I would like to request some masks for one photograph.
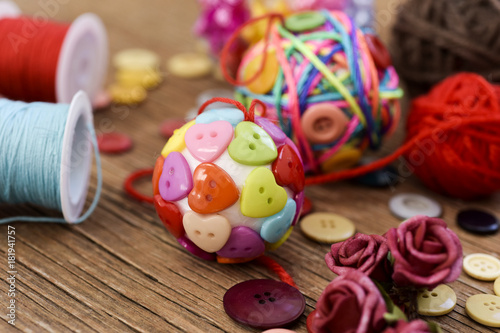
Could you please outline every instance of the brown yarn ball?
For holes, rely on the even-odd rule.
[[[451,74],[463,71],[479,73],[489,81],[500,82],[500,0],[409,0],[401,7],[393,29],[393,35],[391,47],[395,66],[400,76],[406,81],[411,95],[416,95],[428,91],[430,87]]]

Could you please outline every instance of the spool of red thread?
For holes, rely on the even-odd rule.
[[[72,24],[67,24],[50,21],[48,12],[41,12],[33,17],[21,16],[21,11],[14,3],[7,1],[0,1],[0,95],[15,100],[70,103],[76,92],[83,89],[93,101],[102,88],[107,70],[108,46],[105,28],[101,21],[96,15],[88,13],[81,15]]]

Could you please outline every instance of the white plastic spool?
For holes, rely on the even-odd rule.
[[[75,223],[81,214],[85,203],[88,191],[91,170],[92,154],[91,134],[88,127],[93,127],[93,122],[92,107],[89,98],[85,92],[79,91],[74,96],[69,107],[66,125],[63,137],[60,176],[60,191],[62,212],[65,220],[69,223]]]
[[[55,88],[57,102],[62,103],[70,103],[77,92],[81,90],[85,91],[92,102],[102,89],[108,65],[108,44],[105,27],[99,17],[94,14],[87,13],[78,17],[71,25],[64,39],[58,59]],[[0,19],[17,17],[22,14],[20,9],[13,3],[9,1],[0,1]]]

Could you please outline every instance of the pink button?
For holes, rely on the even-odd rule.
[[[342,110],[330,103],[319,103],[309,107],[304,113],[301,119],[302,128],[308,140],[313,143],[323,144],[332,142],[340,137],[345,130],[349,120]]]
[[[227,148],[233,137],[233,126],[227,121],[216,121],[209,124],[195,124],[186,131],[185,138],[186,146],[192,155],[198,160],[202,162],[211,162],[218,158]]]
[[[163,199],[169,201],[176,201],[185,198],[193,187],[193,181],[191,172],[188,163],[182,154],[178,152],[171,152],[165,159],[161,176],[158,185],[160,194]]]
[[[229,258],[238,258],[255,257],[265,252],[265,246],[264,242],[260,236],[253,230],[247,227],[243,226],[239,226],[232,229],[229,239],[222,249],[217,252],[218,256]]]

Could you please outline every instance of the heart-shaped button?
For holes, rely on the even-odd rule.
[[[211,253],[218,251],[225,245],[231,233],[231,224],[224,216],[215,214],[207,215],[201,215],[191,211],[189,211],[184,214],[183,223],[185,231],[190,240],[200,248],[205,251]]]
[[[284,208],[278,213],[274,215],[267,217],[264,221],[261,228],[260,234],[263,239],[268,242],[273,243],[277,242],[287,231],[292,224],[296,211],[296,202],[292,199],[288,199],[286,204]]]
[[[302,215],[304,211],[303,209],[304,207],[307,208],[305,204],[305,196],[303,191],[299,192],[301,193],[296,194],[295,198],[296,208],[296,213],[294,219],[292,223],[292,226],[295,226],[299,219]]]
[[[259,235],[253,230],[247,227],[243,226],[232,228],[230,236],[227,242],[217,253],[219,256],[229,258],[242,258],[255,257],[261,254],[265,251],[265,246],[264,242]]]
[[[303,166],[296,152],[288,145],[283,145],[278,150],[278,157],[272,164],[272,171],[276,179],[277,184],[281,186],[288,186],[295,194],[304,190],[305,176]]]
[[[238,188],[229,174],[215,164],[209,163],[201,163],[195,170],[193,174],[194,182],[193,188],[188,197],[188,203],[192,210],[201,214],[207,214],[219,212],[231,206],[238,200],[239,194]]]
[[[256,117],[255,119],[255,123],[259,126],[266,131],[266,132],[273,140],[276,146],[281,146],[285,141],[287,137],[283,131],[276,126],[276,125],[266,118],[260,117]]]
[[[155,195],[159,194],[159,180],[161,176],[163,170],[164,160],[163,156],[160,155],[157,159],[155,165],[153,173],[152,181],[153,187],[153,194]]]
[[[277,150],[273,140],[265,131],[253,122],[244,121],[237,125],[235,131],[235,139],[230,144],[228,148],[228,152],[232,159],[242,164],[249,165],[264,165],[270,163],[277,157]]]
[[[182,154],[176,151],[172,152],[164,159],[163,170],[159,180],[159,191],[162,198],[168,201],[177,201],[186,197],[193,187],[193,181],[190,168],[188,163]]]
[[[176,205],[170,202],[163,200],[160,195],[154,195],[154,205],[157,213],[166,229],[176,238],[180,237],[185,234],[182,220],[182,215]]]
[[[195,124],[195,120],[192,120],[180,128],[175,130],[174,130],[173,134],[167,142],[162,150],[161,155],[164,157],[168,156],[171,152],[175,151],[180,152],[185,148],[185,136],[186,132],[189,128]]]
[[[190,128],[186,133],[185,138],[186,145],[190,153],[198,160],[202,162],[211,162],[218,158],[227,148],[233,136],[233,127],[229,122],[221,120],[208,124],[196,124]]]
[[[182,246],[188,251],[194,255],[202,259],[210,261],[215,261],[216,259],[216,255],[212,253],[209,253],[201,249],[197,246],[189,239],[184,235],[184,236],[178,238],[177,240],[181,246]]]
[[[270,216],[275,214],[282,210],[287,201],[287,194],[283,187],[277,185],[272,172],[268,169],[264,167],[258,167],[249,174],[242,189],[240,205],[241,211],[243,215],[250,217],[258,218]]]
[[[233,127],[235,127],[244,120],[244,115],[242,111],[238,109],[232,108],[226,108],[222,109],[214,109],[205,111],[196,117],[196,124],[207,124],[222,120],[228,121]]]

